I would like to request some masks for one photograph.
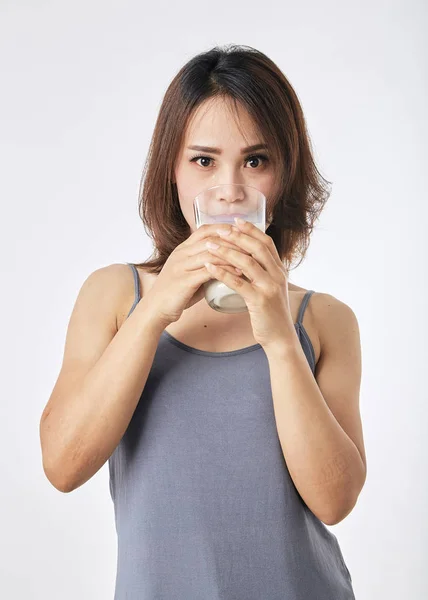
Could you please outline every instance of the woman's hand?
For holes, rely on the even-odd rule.
[[[235,273],[235,268],[220,256],[211,256],[205,245],[206,241],[219,239],[216,232],[220,224],[204,224],[195,231],[172,251],[162,268],[153,285],[143,297],[143,304],[147,304],[153,311],[156,319],[165,327],[179,319],[184,311],[203,299],[205,294],[203,285],[213,277],[204,266],[206,261],[211,259],[222,268],[223,272],[228,274]],[[224,241],[228,248],[237,248],[232,243]]]
[[[260,230],[250,222],[245,221],[241,223],[235,219],[236,225],[227,230],[223,227],[217,231],[219,238],[215,241],[220,245],[218,249],[207,248],[214,256],[223,258],[232,265],[242,271],[243,276],[228,272],[218,265],[204,264],[213,277],[243,296],[249,312],[255,340],[266,350],[270,346],[286,345],[290,342],[295,343],[295,330],[289,306],[288,285],[286,270],[278,254],[272,238]],[[242,249],[242,251],[226,246],[222,243],[222,237]],[[224,235],[223,231],[229,231],[229,235]]]

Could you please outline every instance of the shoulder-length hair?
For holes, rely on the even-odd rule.
[[[175,164],[183,141],[187,125],[197,107],[209,98],[220,97],[230,100],[235,109],[238,103],[247,110],[261,138],[267,145],[276,167],[275,193],[267,201],[272,221],[266,232],[273,240],[279,256],[287,265],[287,273],[295,258],[299,259],[298,266],[305,256],[313,227],[330,195],[330,182],[323,178],[316,167],[301,105],[292,86],[274,62],[261,52],[249,46],[227,45],[198,54],[181,68],[168,87],[161,105],[143,171],[139,194],[139,212],[146,232],[155,245],[152,258],[138,265],[150,273],[159,273],[172,251],[190,235],[190,228],[181,211],[176,185],[173,181]]]

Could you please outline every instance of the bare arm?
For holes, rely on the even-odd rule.
[[[307,312],[314,311],[321,345],[321,353],[314,377],[297,336],[290,336],[291,341],[268,354],[276,421],[282,450],[291,476],[301,497],[314,514],[327,525],[335,525],[345,518],[355,505],[366,478],[366,461],[361,420],[359,409],[359,397],[361,374],[361,353],[358,321],[351,308],[329,294],[315,294]]]
[[[94,271],[83,284],[75,304],[68,327],[62,367],[58,378],[40,421],[40,434],[44,472],[54,487],[63,492],[70,492],[89,480],[104,464],[117,446],[131,419],[146,382],[155,354],[160,335],[164,328],[142,299],[118,331],[116,325],[116,318],[118,306],[118,277],[133,277],[130,272],[125,274],[126,265],[112,265]]]

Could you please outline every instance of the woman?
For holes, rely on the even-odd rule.
[[[347,600],[354,598],[351,579],[336,537],[326,528],[344,519],[354,507],[365,480],[366,463],[359,407],[361,360],[358,324],[352,309],[332,295],[305,289],[288,282],[292,260],[304,257],[312,228],[328,197],[328,188],[314,164],[301,106],[291,85],[270,58],[252,48],[232,46],[212,49],[193,58],[179,71],[166,92],[154,133],[141,194],[141,217],[155,244],[153,259],[139,264],[113,264],[92,273],[83,284],[69,322],[62,369],[40,421],[44,473],[56,488],[67,493],[89,480],[108,461],[118,540],[118,556],[115,599],[162,600],[228,599]],[[192,199],[202,190],[223,183],[244,183],[258,188],[267,198],[267,228],[264,233],[250,223],[195,228]],[[204,299],[203,283],[215,277],[244,296],[249,312],[231,315],[213,311]],[[206,248],[206,242],[217,243],[218,248]]]

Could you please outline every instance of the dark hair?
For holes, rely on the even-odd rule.
[[[175,164],[187,125],[195,109],[208,98],[220,97],[231,100],[236,109],[237,102],[247,110],[263,140],[267,145],[276,167],[275,193],[267,202],[271,210],[272,221],[266,232],[273,240],[281,260],[287,262],[287,272],[294,260],[300,257],[297,267],[305,256],[313,227],[330,195],[329,182],[321,176],[315,164],[302,109],[296,93],[280,69],[263,53],[249,46],[230,45],[215,48],[197,55],[181,68],[168,87],[160,108],[144,168],[139,191],[139,211],[146,232],[154,243],[153,258],[137,265],[152,273],[159,273],[172,251],[190,235],[190,228],[181,211],[176,185],[173,181]]]

